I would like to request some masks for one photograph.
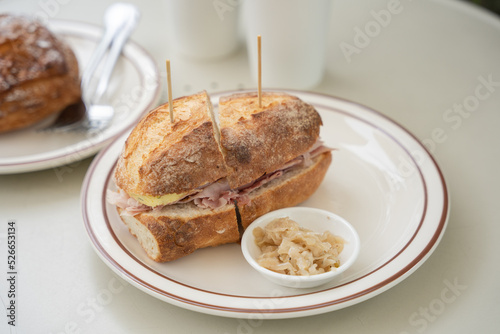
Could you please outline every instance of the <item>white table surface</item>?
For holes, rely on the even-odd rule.
[[[72,164],[61,177],[55,169],[0,177],[0,263],[4,272],[7,223],[10,218],[18,222],[18,312],[16,328],[6,326],[6,317],[0,316],[0,333],[170,333],[486,333],[500,333],[500,242],[500,179],[496,174],[500,166],[500,109],[500,20],[494,15],[459,1],[421,1],[401,0],[402,11],[348,62],[340,47],[343,42],[353,44],[356,26],[361,28],[374,19],[370,11],[387,8],[390,1],[357,0],[335,0],[332,9],[332,21],[328,43],[328,67],[324,81],[309,90],[349,99],[371,107],[394,119],[426,143],[440,165],[447,181],[451,197],[451,213],[448,228],[437,250],[416,272],[391,289],[362,303],[333,312],[304,318],[250,322],[244,319],[224,318],[194,312],[170,305],[140,291],[116,276],[97,256],[87,238],[80,211],[80,188],[91,158]],[[245,48],[224,59],[213,61],[189,61],[177,55],[165,37],[165,22],[169,14],[160,0],[131,0],[142,10],[142,20],[132,38],[152,54],[161,69],[167,57],[176,65],[174,97],[205,89],[211,92],[255,87],[249,72]],[[0,12],[34,13],[49,8],[52,17],[101,24],[104,10],[112,0],[0,0]],[[492,81],[488,97],[481,100],[477,108],[452,122],[445,119],[448,110],[472,97],[482,78]],[[6,281],[0,272],[0,297],[6,301]],[[445,135],[439,141],[432,137],[437,130]],[[457,286],[452,297],[447,289],[450,284]],[[106,302],[96,298],[108,290]]]

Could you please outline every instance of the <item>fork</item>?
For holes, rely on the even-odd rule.
[[[114,109],[111,105],[102,103],[102,98],[107,89],[112,72],[124,46],[138,22],[140,14],[137,8],[133,5],[125,3],[116,3],[107,8],[104,17],[105,31],[103,37],[93,54],[82,76],[81,82],[82,98],[85,107],[85,111],[78,119],[72,119],[68,125],[68,115],[61,115],[49,126],[43,130],[61,132],[76,132],[80,131],[93,132],[102,130],[109,126],[114,115]],[[92,91],[91,81],[99,64],[100,64],[109,48],[109,50],[102,71],[97,84]]]

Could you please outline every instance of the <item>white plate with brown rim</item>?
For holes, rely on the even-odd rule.
[[[108,144],[114,139],[128,130],[150,109],[157,103],[161,92],[160,76],[153,58],[142,47],[130,40],[125,46],[115,68],[105,95],[105,101],[115,108],[115,115],[109,127],[97,133],[77,132],[66,133],[41,131],[56,117],[50,118],[28,128],[0,134],[0,174],[6,174],[35,171],[63,166],[91,156]],[[102,35],[102,29],[98,26],[81,22],[61,20],[50,20],[47,25],[52,32],[66,42],[73,50],[77,58],[81,72],[89,60]]]
[[[359,104],[329,96],[306,92],[290,91],[315,107],[323,119],[321,136],[327,146],[338,149],[333,153],[333,161],[321,186],[303,205],[328,210],[346,218],[357,230],[362,243],[357,262],[345,272],[342,278],[334,283],[308,289],[294,289],[275,285],[261,276],[244,260],[239,243],[199,250],[179,260],[167,263],[157,263],[149,259],[136,240],[121,221],[114,207],[105,202],[106,189],[114,189],[112,173],[126,137],[122,136],[100,152],[88,170],[82,190],[82,208],[85,226],[91,242],[101,259],[115,272],[133,285],[147,293],[162,300],[187,309],[214,315],[239,318],[287,318],[307,316],[336,310],[364,301],[385,291],[405,279],[427,260],[437,246],[446,228],[449,211],[449,197],[444,178],[434,159],[414,136],[390,119],[379,113]],[[213,105],[217,107],[219,97],[233,92],[225,92],[212,95]]]

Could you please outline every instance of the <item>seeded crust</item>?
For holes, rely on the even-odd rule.
[[[230,185],[233,189],[249,183],[266,173],[272,172],[288,161],[309,150],[319,137],[319,128],[322,123],[319,115],[313,107],[296,97],[284,93],[272,92],[263,92],[262,101],[262,108],[259,108],[257,93],[242,93],[220,98],[219,107],[220,131],[222,149],[226,165],[229,171],[228,180]]]
[[[206,91],[197,94],[173,100],[175,121],[173,126],[170,121],[168,103],[157,108],[144,117],[132,132],[127,140],[123,151],[119,159],[115,173],[116,185],[128,193],[146,195],[181,194],[217,180],[227,174],[224,162],[215,137],[215,133],[210,114],[211,104]]]
[[[133,216],[120,216],[129,229],[130,233],[137,237],[138,241],[151,259],[158,262],[172,261],[192,253],[197,249],[229,243],[239,242],[238,224],[234,205],[230,204],[216,210],[202,209],[191,203],[166,206],[161,210],[143,213]]]
[[[213,210],[199,208],[192,203],[188,203],[166,206],[162,209],[138,214],[134,216],[120,216],[129,229],[130,233],[137,237],[138,241],[151,259],[158,262],[172,261],[187,255],[201,248],[236,242],[240,241],[238,218],[244,230],[257,218],[270,211],[285,207],[293,206],[302,202],[315,192],[319,186],[331,162],[331,152],[326,152],[315,158],[312,165],[308,167],[294,170],[250,193],[251,203],[247,205],[236,205],[229,204],[221,208]],[[116,209],[121,213],[121,208]]]
[[[80,88],[78,63],[76,58],[69,46],[59,39],[40,23],[27,17],[7,15],[0,15],[0,133],[27,127],[61,111],[66,107],[78,101],[81,95]]]
[[[293,170],[278,178],[266,184],[262,187],[249,194],[251,202],[246,205],[237,205],[241,221],[242,228],[245,229],[257,218],[271,211],[294,206],[308,199],[317,189],[320,185],[325,175],[332,160],[331,152],[326,152],[312,159],[314,164],[304,169]]]

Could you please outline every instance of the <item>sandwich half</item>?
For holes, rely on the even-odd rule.
[[[284,93],[264,92],[262,98],[262,107],[258,106],[257,93],[234,94],[220,99],[218,114],[215,114],[206,91],[194,95],[173,100],[175,122],[171,125],[168,104],[162,105],[145,116],[132,131],[118,160],[115,172],[117,191],[108,193],[108,201],[117,206],[120,217],[139,241],[149,257],[158,262],[171,261],[189,254],[200,248],[239,241],[241,233],[258,217],[270,211],[299,204],[311,196],[321,183],[331,162],[331,150],[323,146],[319,139],[320,117],[315,108],[295,97]]]

